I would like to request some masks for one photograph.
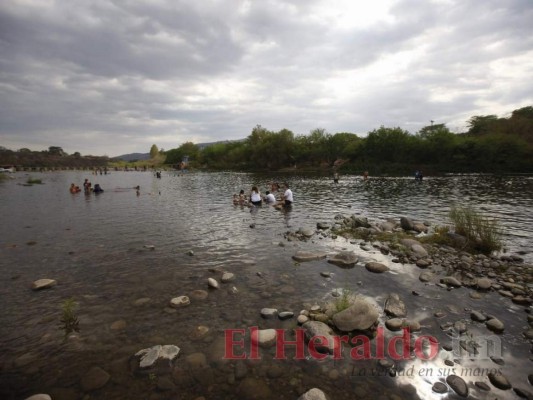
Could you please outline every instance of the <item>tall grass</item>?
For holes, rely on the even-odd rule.
[[[79,321],[77,315],[76,317],[75,309],[77,306],[77,304],[73,298],[65,300],[62,304],[62,315],[60,321],[62,324],[61,328],[65,334],[64,338],[66,339],[70,333],[75,332],[79,332]]]
[[[454,206],[451,210],[449,216],[454,225],[455,233],[463,236],[467,238],[469,246],[473,249],[486,254],[501,250],[502,246],[501,238],[503,233],[502,227],[497,220],[488,218],[470,207],[460,207]]]

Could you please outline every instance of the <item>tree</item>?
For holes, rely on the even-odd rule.
[[[186,142],[176,149],[172,149],[166,152],[166,157],[165,164],[177,164],[181,162],[185,156],[189,156],[189,161],[195,161],[198,157],[199,151],[198,146],[191,142]]]
[[[498,117],[495,115],[488,115],[484,116],[474,116],[469,119],[468,124],[469,129],[468,133],[473,135],[477,135],[489,133],[498,121]]]
[[[61,147],[57,146],[50,146],[48,150],[48,153],[52,155],[57,155],[62,156],[66,154]]]
[[[155,145],[157,144],[153,144],[151,147],[150,152],[150,156],[151,158],[155,158],[158,155],[159,151],[157,146]]]

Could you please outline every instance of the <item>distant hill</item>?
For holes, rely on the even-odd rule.
[[[110,160],[121,160],[129,162],[133,161],[142,160],[146,160],[150,159],[150,153],[129,153],[131,154],[127,154],[114,157]]]

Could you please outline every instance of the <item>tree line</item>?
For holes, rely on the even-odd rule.
[[[190,141],[166,152],[165,164],[178,165],[186,155],[191,165],[195,167],[219,170],[265,170],[335,168],[345,172],[360,172],[368,169],[372,174],[389,173],[411,173],[415,170],[422,170],[428,173],[457,172],[533,172],[533,107],[529,106],[514,110],[508,118],[499,118],[495,115],[474,116],[468,120],[468,132],[455,134],[444,124],[430,124],[413,134],[398,127],[382,127],[370,131],[364,138],[352,133],[344,132],[332,134],[321,128],[313,130],[307,135],[296,135],[286,128],[275,133],[257,124],[246,139],[239,141],[220,142],[201,148]]]

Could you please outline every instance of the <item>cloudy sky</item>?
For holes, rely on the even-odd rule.
[[[320,127],[331,133],[352,132],[362,136],[381,125],[402,128],[414,133],[431,122],[444,123],[454,132],[463,131],[470,116],[493,114],[504,117],[515,109],[533,104],[533,0],[524,0],[204,0],[9,0],[0,2],[0,145],[14,150],[25,147],[36,151],[59,145],[67,152],[113,156],[133,152],[148,152],[152,143],[163,149],[172,149],[187,141],[200,142],[245,138],[258,123],[269,130],[289,129],[298,135]]]

